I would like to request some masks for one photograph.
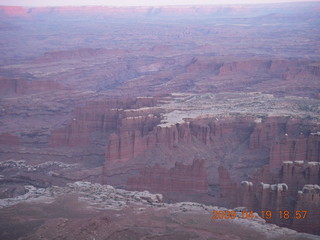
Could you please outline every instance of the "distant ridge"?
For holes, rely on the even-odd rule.
[[[315,13],[320,13],[320,1],[315,2],[282,3],[264,4],[265,5],[257,4],[253,4],[213,5],[191,5],[169,6],[160,6],[156,7],[146,6],[121,7],[105,6],[72,6],[50,7],[35,7],[13,6],[0,6],[0,15],[15,17],[31,18],[49,14],[56,15],[76,15],[80,14],[82,16],[88,15],[88,16],[97,14],[114,16],[117,15],[126,14],[126,16],[134,15],[147,16],[171,16],[184,15],[210,17],[214,16],[243,17],[272,16],[287,14],[305,13],[307,10],[310,14]]]

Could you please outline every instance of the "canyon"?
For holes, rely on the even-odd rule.
[[[186,221],[196,217],[202,223],[192,227],[204,229],[183,233],[187,228],[172,224],[169,233],[147,230],[148,234],[160,234],[165,240],[168,233],[172,239],[209,239],[206,230],[220,239],[256,239],[249,231],[259,235],[258,227],[239,234],[248,222],[221,222],[221,232],[212,232],[208,224],[210,220],[209,208],[232,209],[243,207],[260,215],[257,221],[271,227],[273,223],[281,227],[274,239],[285,236],[289,239],[317,239],[320,234],[320,86],[319,16],[320,3],[314,2],[258,5],[198,6],[149,8],[77,7],[32,8],[0,6],[0,201],[4,215],[13,217],[15,208],[50,208],[63,191],[63,206],[72,209],[71,202],[76,203],[63,223],[58,218],[51,221],[37,213],[30,232],[19,228],[19,237],[26,239],[39,239],[44,235],[49,238],[60,236],[76,237],[61,232],[83,226],[83,232],[75,232],[79,239],[95,229],[102,234],[123,239],[133,230],[135,240],[141,237],[148,221],[157,226],[163,225],[168,214],[172,221]],[[116,199],[122,199],[119,204],[128,208],[97,208],[88,212],[92,226],[84,222],[83,212],[76,207],[92,185],[100,205],[112,196],[112,206],[117,206]],[[136,228],[125,217],[126,213],[132,217],[143,216]],[[117,228],[109,216],[122,222],[127,226],[126,230]],[[295,218],[296,211],[308,211],[304,219]],[[280,218],[279,211],[290,211],[290,219]],[[105,217],[107,225],[118,233],[101,229]],[[262,212],[271,211],[274,216],[269,219],[263,218]],[[0,235],[5,239],[18,239],[9,231],[8,235]],[[228,224],[235,225],[235,232],[227,233]],[[193,206],[200,206],[196,212],[185,215]],[[47,227],[53,228],[52,233],[44,233]],[[40,199],[27,200],[33,194]],[[86,204],[97,203],[93,197]],[[132,194],[138,197],[130,203]],[[310,234],[300,235],[293,230]],[[50,204],[44,200],[51,197]],[[149,220],[158,217],[159,221]]]

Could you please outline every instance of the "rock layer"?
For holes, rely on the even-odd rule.
[[[318,137],[309,133],[317,129],[317,125],[307,121],[282,117],[275,117],[263,118],[258,121],[254,118],[246,117],[237,117],[235,118],[227,118],[222,121],[214,118],[201,118],[185,123],[164,127],[156,126],[152,120],[145,121],[134,130],[129,130],[123,125],[125,130],[112,134],[109,139],[106,149],[106,158],[103,175],[107,184],[109,180],[117,185],[125,187],[130,185],[130,189],[139,188],[137,184],[133,185],[127,180],[135,176],[139,180],[139,173],[144,181],[148,183],[148,178],[141,172],[134,170],[138,166],[145,164],[151,169],[155,168],[157,162],[170,169],[177,163],[183,162],[179,156],[184,156],[184,163],[191,161],[190,157],[196,158],[199,154],[207,160],[208,178],[208,184],[214,186],[219,183],[217,167],[220,165],[233,166],[229,169],[222,166],[219,170],[220,175],[225,177],[220,178],[220,191],[214,187],[209,189],[210,194],[224,196],[231,205],[237,202],[236,198],[228,199],[230,188],[234,189],[236,182],[246,180],[246,176],[251,175],[266,164],[271,164],[263,171],[261,176],[265,176],[266,180],[259,180],[270,184],[272,178],[278,179],[274,183],[280,182],[282,178],[286,183],[286,174],[281,178],[270,174],[280,168],[283,157],[276,147],[279,143],[288,141],[297,142],[295,151],[296,155],[303,155],[309,149],[317,149]],[[113,181],[112,171],[117,172],[123,176],[122,180]],[[149,132],[145,133],[141,130],[144,123],[148,126]],[[315,151],[313,157],[305,160],[319,159],[319,154]],[[171,153],[173,157],[169,160],[164,153]],[[156,149],[161,149],[162,153],[155,153]],[[147,190],[152,191],[152,187],[148,185]],[[239,159],[239,154],[247,156]],[[153,182],[151,175],[148,175],[151,182]],[[185,188],[189,188],[186,183]],[[130,119],[127,123],[134,120]],[[157,186],[154,191],[158,190]]]
[[[128,179],[127,184],[128,189],[143,190],[149,190],[153,192],[166,193],[166,194],[171,193],[178,195],[185,195],[184,198],[188,200],[192,199],[190,196],[198,194],[207,194],[208,190],[207,170],[205,166],[205,160],[194,160],[192,165],[186,165],[176,162],[174,167],[170,169],[164,168],[157,164],[151,168],[146,167],[140,171],[138,177],[133,177]],[[197,199],[195,196],[193,199]]]
[[[319,234],[320,224],[317,217],[319,213],[319,206],[320,162],[284,161],[279,171],[270,171],[271,166],[267,166],[257,172],[253,178],[252,182],[242,182],[241,186],[239,186],[237,196],[232,196],[238,198],[238,205],[242,205],[257,211],[272,211],[273,217],[268,221],[284,226],[293,228],[299,230],[303,228],[312,233]],[[289,211],[291,217],[287,219],[279,216],[279,211]],[[307,211],[307,214],[305,218],[298,219],[297,216],[299,217],[297,211]]]

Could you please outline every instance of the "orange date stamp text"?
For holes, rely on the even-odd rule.
[[[277,211],[265,210],[266,211],[261,211],[260,210],[259,215],[261,218],[269,220],[273,218],[284,219],[305,219],[307,216],[307,211],[305,210],[298,210],[294,211],[282,210]],[[254,212],[245,210],[241,212],[236,213],[238,212],[231,210],[221,210],[219,211],[216,210],[212,211],[213,214],[211,218],[214,219],[234,219],[238,217],[239,218],[247,219],[258,218],[257,214],[254,214]]]

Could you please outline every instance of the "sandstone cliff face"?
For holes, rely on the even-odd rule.
[[[171,127],[167,128],[158,127],[154,127],[152,131],[145,136],[141,130],[129,131],[122,131],[118,134],[113,134],[110,136],[106,151],[106,165],[119,161],[123,162],[133,158],[144,152],[148,149],[150,149],[158,145],[162,145],[170,149],[174,148],[174,146],[180,142],[190,142],[191,138],[190,131],[187,124],[183,124],[179,125],[175,125]],[[144,122],[154,122],[153,116],[147,116],[147,119],[152,119]]]
[[[56,90],[60,90],[67,89],[66,87],[51,80],[40,80],[28,81],[22,78],[9,78],[1,79],[0,77],[0,95],[3,96],[7,96],[29,94],[43,92],[51,91]]]
[[[69,146],[78,146],[89,145],[92,141],[91,134],[94,132],[99,132],[102,134],[107,132],[113,129],[117,126],[119,112],[111,108],[107,109],[105,104],[97,103],[92,103],[85,106],[75,109],[71,122],[66,126],[52,131],[50,142],[50,146],[54,147]]]
[[[295,211],[297,194],[306,184],[320,184],[319,167],[318,134],[312,132],[317,131],[317,125],[306,121],[286,117],[252,118],[248,117],[242,118],[235,117],[224,120],[205,118],[166,127],[155,126],[155,122],[151,119],[147,120],[143,118],[133,121],[123,120],[125,130],[111,135],[106,150],[106,158],[104,169],[105,183],[111,183],[125,188],[141,190],[159,191],[164,194],[165,198],[171,200],[175,199],[172,194],[180,191],[182,193],[207,195],[203,186],[207,183],[207,192],[211,195],[219,196],[219,200],[213,200],[218,204],[233,206],[243,205],[255,211],[263,211],[270,210],[276,214],[281,210]],[[206,152],[208,157],[206,163],[207,179],[199,177],[192,180],[193,184],[189,181],[193,173],[180,174],[180,164],[185,165],[176,157],[177,151],[185,145],[188,153],[192,156]],[[275,218],[269,221],[285,226],[294,227],[298,225],[291,220]],[[287,146],[288,142],[295,143],[292,149],[285,156],[281,150],[276,148],[280,144]],[[152,149],[160,149],[168,154],[172,153],[172,158],[162,158]],[[294,154],[298,156],[314,156],[301,161],[282,161],[287,159],[294,158]],[[144,132],[142,125],[149,123],[148,132]],[[239,152],[248,154],[246,158],[239,159]],[[177,182],[173,181],[170,175],[179,176]],[[252,182],[244,181],[240,184],[241,180],[250,178]],[[255,159],[255,156],[262,158],[265,162]],[[121,175],[122,180],[118,177],[111,175],[115,171],[114,175]],[[129,124],[137,130],[129,130]],[[218,180],[210,175],[214,174],[218,176]],[[210,189],[210,186],[218,186],[218,188]],[[156,164],[160,158],[161,165]],[[203,190],[198,191],[196,186]],[[254,175],[253,170],[258,170]],[[146,163],[148,167],[143,167]],[[251,168],[252,172],[247,171]]]
[[[318,185],[320,184],[320,162],[286,161],[282,165],[281,170],[274,172],[270,171],[270,166],[266,166],[257,172],[257,173],[253,178],[253,182],[242,182],[238,189],[238,201],[237,205],[242,205],[247,207],[252,210],[258,211],[272,211],[273,217],[269,221],[284,226],[290,227],[298,230],[303,229],[307,229],[307,232],[319,234],[319,221],[315,214],[319,214],[319,189]],[[309,213],[305,219],[296,219],[296,211],[303,211],[302,210]],[[280,218],[279,211],[289,211],[292,217],[288,219]]]
[[[152,167],[147,167],[138,172],[140,174],[136,177],[129,178],[127,182],[128,189],[135,189],[140,191],[147,190],[154,192],[164,193],[169,194],[167,193],[186,194],[205,194],[208,192],[208,188],[207,171],[204,160],[197,160],[197,159],[193,161],[192,165],[185,165],[181,163],[176,162],[174,167],[169,169],[164,168],[157,164]]]
[[[297,156],[306,156],[305,151],[309,152],[307,161],[319,161],[319,154],[318,147],[319,137],[310,135],[310,129],[314,130],[314,125],[303,122],[297,123],[297,121],[284,117],[273,117],[255,120],[255,118],[227,118],[220,121],[217,119],[200,119],[194,120],[189,123],[178,124],[167,127],[160,127],[155,125],[159,122],[159,118],[153,115],[144,116],[140,114],[136,117],[127,117],[121,119],[121,127],[116,133],[111,136],[107,145],[106,154],[106,161],[121,160],[125,161],[136,156],[153,147],[157,144],[164,145],[171,149],[177,144],[181,142],[191,144],[199,142],[205,146],[211,146],[215,148],[216,154],[224,155],[232,147],[250,153],[257,151],[260,153],[265,152],[264,159],[270,162],[271,167],[279,167],[282,161],[285,161],[292,157],[287,150],[283,150],[279,146],[287,146],[289,142],[293,142],[295,147],[293,153]],[[302,133],[296,137],[297,131]]]
[[[303,138],[306,144],[300,144],[296,151],[300,154],[310,148],[317,147],[317,140],[315,136],[310,135],[310,127],[313,131],[314,125],[304,122],[296,123],[298,121],[283,117],[281,118],[275,117],[265,118],[258,121],[254,118],[246,117],[225,118],[222,122],[218,119],[199,119],[186,123],[173,125],[169,127],[165,127],[155,126],[160,119],[152,115],[131,117],[121,119],[121,128],[109,137],[105,153],[106,159],[105,168],[115,167],[119,163],[128,162],[129,165],[134,164],[136,157],[143,157],[146,152],[158,146],[162,146],[169,152],[183,144],[189,145],[190,153],[196,155],[198,151],[204,151],[211,156],[210,164],[220,164],[223,158],[224,163],[233,166],[231,177],[238,181],[244,180],[243,176],[250,173],[243,168],[250,166],[252,171],[257,169],[270,162],[271,167],[266,175],[270,176],[269,172],[276,168],[273,163],[280,164],[283,158],[280,152],[276,148],[278,142],[283,142],[290,138],[293,141],[298,141]],[[295,136],[298,128],[307,137]],[[247,154],[247,157],[239,160],[239,154]],[[315,151],[314,153],[317,159],[320,155]],[[289,137],[285,135],[288,131]],[[191,147],[196,145],[197,148]]]
[[[285,183],[288,188],[286,189],[288,196],[295,198],[298,191],[302,189],[304,185],[309,184],[319,184],[320,180],[320,162],[293,161],[283,161],[281,168],[275,171],[273,168],[267,165],[257,171],[252,177],[252,181],[254,186],[258,186],[262,182],[270,184]]]
[[[235,206],[237,201],[237,197],[239,197],[235,194],[234,194],[237,190],[237,186],[235,182],[234,183],[230,177],[228,170],[225,167],[221,166],[218,168],[219,176],[220,198],[224,199],[224,200],[228,206]]]
[[[302,134],[298,139],[290,139],[287,135],[282,142],[276,142],[272,147],[270,155],[270,165],[272,168],[276,168],[280,166],[282,161],[295,161],[304,160],[312,162],[320,162],[320,137],[316,135],[311,135],[304,138]]]
[[[250,209],[254,209],[255,207],[255,199],[254,197],[256,189],[254,187],[252,182],[246,181],[242,181],[240,186],[238,190],[237,188],[237,193],[235,194],[237,198],[237,203],[234,205],[245,206]],[[236,185],[235,182],[234,184]],[[231,192],[230,194],[232,194]],[[234,195],[233,197],[235,197]]]
[[[307,211],[306,216],[305,218],[299,219],[294,219],[293,221],[293,225],[296,230],[309,232],[320,235],[320,217],[319,219],[320,211],[320,189],[319,184],[317,185],[305,185],[302,190],[298,192],[297,201],[297,203],[295,207],[295,211]]]
[[[151,98],[134,98],[132,99],[125,99],[121,101],[114,100],[94,102],[88,102],[85,106],[79,107],[74,110],[71,122],[64,127],[53,130],[50,139],[50,146],[54,147],[71,146],[83,146],[93,144],[96,140],[100,144],[104,144],[108,134],[120,128],[124,130],[129,129],[139,129],[142,133],[150,131],[150,124],[154,125],[153,121],[158,123],[159,119],[158,117],[147,111],[135,111],[130,109],[153,106],[155,102],[155,100]]]
[[[312,76],[314,77],[318,77],[320,73],[319,66],[315,65],[308,65],[307,61],[300,60],[298,61],[296,60],[290,61],[282,59],[276,60],[278,59],[272,60],[253,59],[251,60],[243,60],[232,62],[227,62],[223,63],[219,69],[219,75],[221,76],[225,75],[240,74],[260,74],[258,75],[268,74],[274,77],[278,77],[282,78],[286,80],[290,80],[295,79],[299,77],[308,77]],[[304,65],[306,67],[300,67]]]
[[[319,171],[320,163],[318,162],[310,162],[296,161],[294,162],[290,161],[286,161],[288,162],[283,162],[283,165],[280,172],[280,180],[281,182],[285,182],[288,184],[289,190],[290,195],[296,195],[297,192],[306,184],[319,184],[320,179]]]
[[[286,226],[290,226],[291,222],[286,219],[280,219],[279,215],[279,211],[288,211],[292,212],[293,208],[293,206],[288,203],[289,199],[288,198],[288,187],[286,183],[269,184],[261,183],[258,187],[258,190],[256,194],[256,198],[258,199],[260,206],[257,208],[262,211],[271,211],[273,215],[273,217],[271,221],[277,224],[285,225]]]
[[[220,76],[224,75],[233,74],[244,74],[249,72],[253,72],[256,73],[260,70],[263,74],[270,70],[270,67],[272,62],[270,61],[266,61],[256,60],[254,61],[247,61],[237,62],[227,63],[223,64],[219,70],[219,74]]]
[[[275,140],[278,140],[283,138],[286,132],[286,126],[291,124],[289,123],[288,125],[288,121],[289,120],[284,117],[272,117],[274,118],[269,118],[263,121],[263,123],[261,119],[257,119],[255,128],[254,132],[250,135],[250,145],[249,147],[253,149],[261,149],[266,147],[267,146],[272,146]]]

